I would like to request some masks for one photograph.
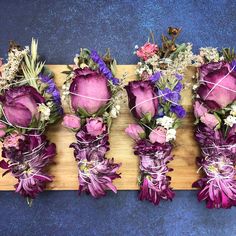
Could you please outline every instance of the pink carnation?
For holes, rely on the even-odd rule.
[[[138,57],[139,57],[145,61],[149,58],[150,58],[155,55],[155,54],[158,50],[158,46],[156,44],[152,44],[148,42],[146,43],[141,47],[138,49],[136,53]]]

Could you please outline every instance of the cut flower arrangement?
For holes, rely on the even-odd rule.
[[[62,116],[63,112],[61,105],[60,94],[53,80],[53,75],[44,65],[39,59],[37,48],[38,43],[32,38],[31,50],[29,47],[23,48],[11,41],[8,55],[8,59],[6,63],[0,62],[0,136],[3,144],[2,151],[2,155],[3,159],[0,163],[0,167],[6,170],[4,174],[10,173],[16,178],[18,182],[15,186],[16,192],[27,198],[29,204],[31,204],[33,199],[41,192],[45,189],[46,183],[51,182],[53,178],[47,172],[47,168],[56,154],[56,148],[55,144],[51,143],[44,134],[45,128],[49,125],[54,123]]]
[[[233,50],[226,48],[219,52],[216,48],[200,48],[200,53],[197,57],[198,72],[196,82],[193,88],[194,94],[194,112],[196,119],[196,129],[195,136],[200,145],[201,151],[201,156],[197,158],[198,165],[204,176],[192,185],[200,189],[198,196],[199,201],[206,201],[207,208],[229,208],[236,205],[236,182],[235,178],[236,172],[235,168],[236,160],[236,72],[236,55]]]
[[[67,128],[75,132],[76,142],[69,146],[74,149],[74,156],[78,165],[79,193],[84,192],[91,195],[95,198],[99,198],[106,195],[106,190],[111,190],[116,193],[116,188],[113,183],[116,178],[120,178],[118,171],[120,164],[116,164],[113,159],[106,158],[106,153],[109,149],[109,135],[112,119],[118,116],[120,109],[120,103],[122,96],[122,82],[114,77],[116,65],[116,61],[111,58],[109,50],[104,56],[100,56],[95,50],[91,51],[87,49],[81,49],[80,54],[74,58],[75,65],[72,67],[68,66],[69,71],[64,71],[68,76],[63,86],[63,93],[62,97],[70,104],[71,113],[65,115],[62,124]]]
[[[188,43],[177,44],[176,40],[181,30],[177,28],[168,27],[168,36],[162,35],[162,43],[160,46],[154,42],[153,34],[151,34],[153,42],[147,42],[141,47],[136,46],[135,54],[141,59],[138,63],[136,72],[138,80],[130,82],[126,87],[129,101],[129,108],[136,120],[137,124],[130,124],[125,131],[131,138],[135,140],[134,153],[139,156],[140,162],[139,166],[140,170],[139,183],[140,187],[139,200],[147,200],[157,205],[161,199],[166,200],[172,200],[174,196],[170,183],[171,178],[167,174],[172,170],[168,167],[168,163],[174,158],[171,154],[173,147],[174,140],[176,139],[176,130],[179,126],[186,113],[180,102],[183,85],[182,81],[186,67],[190,65],[193,57],[192,50],[192,45]]]

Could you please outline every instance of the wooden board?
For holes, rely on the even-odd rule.
[[[190,190],[193,182],[199,178],[197,171],[197,167],[195,163],[195,159],[199,152],[198,146],[194,139],[193,132],[193,122],[191,94],[191,89],[189,88],[183,92],[183,99],[182,103],[187,111],[187,116],[183,121],[182,125],[177,132],[177,137],[176,146],[173,152],[174,156],[174,160],[168,165],[175,170],[169,174],[172,178],[172,187],[177,190]],[[133,142],[124,132],[124,130],[128,125],[130,123],[134,122],[126,103],[122,105],[120,116],[114,120],[110,136],[111,149],[107,155],[109,157],[114,157],[116,162],[121,162],[122,166],[120,170],[122,174],[122,178],[115,181],[116,186],[120,190],[134,190],[138,189],[137,181],[138,169],[138,157],[134,155],[132,150]],[[77,190],[78,188],[77,165],[74,159],[73,150],[67,146],[75,140],[74,133],[69,131],[62,127],[60,124],[50,127],[47,133],[49,139],[57,144],[57,156],[54,158],[56,163],[51,165],[49,170],[50,174],[54,176],[54,181],[48,185],[47,189],[54,190]],[[135,79],[135,65],[118,65],[117,77],[122,77],[123,73],[127,73],[127,81]],[[50,65],[48,67],[55,73],[56,83],[60,89],[66,76],[60,73],[67,68],[65,65]],[[16,180],[9,174],[3,177],[0,177],[0,190],[13,190]],[[194,71],[190,69],[186,72],[185,81],[190,82]],[[0,175],[4,172],[0,169]]]

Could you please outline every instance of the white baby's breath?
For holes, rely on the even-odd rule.
[[[168,142],[172,140],[175,140],[176,138],[176,130],[174,129],[168,129],[166,135],[166,142]]]
[[[224,120],[225,124],[230,127],[232,127],[235,123],[236,125],[236,117],[235,117],[231,115],[230,115],[225,119]]]
[[[49,120],[50,114],[50,108],[46,105],[42,103],[40,105],[39,103],[38,110],[40,114],[40,119],[41,121],[45,121]]]
[[[166,116],[164,116],[164,117],[156,119],[156,124],[159,124],[165,128],[168,129],[172,128],[174,122],[173,118]]]

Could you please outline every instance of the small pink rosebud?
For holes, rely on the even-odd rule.
[[[166,133],[167,133],[166,129],[160,126],[159,126],[151,132],[149,136],[149,138],[151,142],[151,143],[155,143],[156,142],[161,143],[161,144],[166,142]]]
[[[71,129],[80,129],[81,125],[80,118],[75,115],[69,114],[68,114],[64,116],[62,124],[65,127]]]
[[[141,139],[141,136],[142,134],[145,135],[145,131],[144,130],[140,125],[136,124],[129,124],[129,125],[125,130],[126,134],[132,138],[133,139],[137,141]]]
[[[207,126],[212,129],[213,129],[217,126],[219,122],[215,116],[212,114],[206,113],[200,118],[201,122],[202,122]]]
[[[206,112],[207,114],[207,108],[204,107],[203,104],[200,104],[199,101],[196,101],[194,105],[194,114],[196,118],[202,117]]]
[[[97,136],[102,134],[106,129],[106,128],[103,122],[102,118],[89,118],[91,119],[87,119],[87,121],[86,128],[88,133],[93,136]]]

